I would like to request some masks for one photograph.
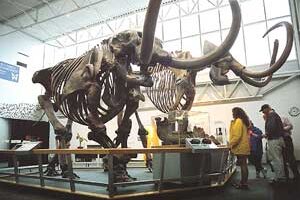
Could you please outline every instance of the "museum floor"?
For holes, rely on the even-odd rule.
[[[255,179],[255,171],[253,166],[249,166],[250,172],[249,178],[250,190],[238,190],[232,187],[229,181],[225,187],[221,189],[200,190],[196,192],[180,194],[175,194],[164,196],[157,197],[143,198],[143,200],[148,199],[169,199],[196,200],[200,199],[211,200],[253,200],[295,200],[300,198],[300,183],[296,184],[288,184],[275,187],[270,185],[266,180],[262,179]],[[78,197],[61,195],[50,193],[34,189],[22,188],[0,184],[0,199],[3,200],[41,200],[39,199],[47,200],[78,199]],[[239,171],[232,178],[231,182],[239,178]],[[84,197],[85,200],[90,199],[89,197]]]

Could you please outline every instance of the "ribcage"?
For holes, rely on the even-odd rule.
[[[153,69],[151,75],[154,85],[151,87],[146,88],[146,92],[149,98],[155,106],[158,109],[162,112],[167,113],[172,109],[174,108],[175,103],[176,99],[176,95],[178,95],[176,88],[176,77],[173,71],[172,71],[168,68],[159,64],[157,64]],[[176,109],[181,111],[184,106],[185,102],[185,94],[182,98],[184,100],[180,101]]]
[[[62,62],[58,64],[52,68],[52,82],[51,87],[52,93],[52,97],[55,104],[62,113],[68,118],[76,122],[84,125],[88,125],[87,117],[90,112],[88,101],[87,90],[89,83],[83,82],[87,86],[80,88],[75,88],[74,91],[66,95],[64,94],[64,90],[67,84],[72,78],[73,73],[80,71],[79,68],[85,67],[89,60],[89,54],[87,53],[75,59],[69,59]],[[120,93],[116,92],[119,90],[124,91],[124,87],[122,90],[122,84],[118,84],[116,75],[114,72],[114,70],[107,67],[103,67],[106,69],[97,74],[94,80],[88,80],[93,82],[93,84],[98,84],[99,102],[97,106],[97,113],[103,123],[105,123],[114,117],[123,108],[122,97],[119,97]]]

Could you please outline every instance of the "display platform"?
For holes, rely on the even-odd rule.
[[[152,153],[157,156],[160,155],[161,163],[153,167],[153,174],[140,162],[141,167],[128,167],[128,171],[131,176],[137,178],[137,181],[127,182],[115,183],[111,177],[113,167],[109,166],[109,172],[104,172],[103,168],[95,167],[77,168],[73,167],[73,172],[80,176],[80,179],[62,178],[59,176],[53,177],[45,176],[43,173],[47,167],[41,163],[37,166],[18,167],[17,165],[12,168],[0,168],[0,183],[12,184],[24,187],[30,187],[57,193],[58,192],[75,195],[94,197],[101,199],[112,199],[116,198],[121,199],[149,197],[153,196],[178,193],[189,191],[196,191],[202,188],[222,187],[228,180],[235,171],[235,163],[227,160],[229,164],[219,175],[215,174],[208,174],[205,176],[193,177],[193,183],[184,181],[187,177],[182,176],[178,177],[164,177],[164,170],[168,170],[165,164],[167,160],[167,154],[192,154],[191,149],[183,147],[167,147],[165,148],[139,149],[91,149],[73,150],[69,149],[51,150],[46,149],[42,150],[38,149],[31,152],[39,158],[44,154],[50,154],[54,153],[63,154],[106,154],[110,157],[112,155],[128,153]],[[17,160],[22,155],[18,155],[15,151],[9,151],[0,151],[1,154],[6,154],[13,157]],[[218,177],[218,179],[213,178],[209,179],[210,181],[203,182],[203,177],[208,177],[211,176]],[[162,172],[157,178],[153,175],[158,172]]]

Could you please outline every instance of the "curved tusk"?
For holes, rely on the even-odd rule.
[[[241,14],[239,5],[237,1],[235,0],[229,0],[232,12],[232,22],[230,30],[228,35],[222,44],[216,49],[210,53],[203,56],[199,58],[196,58],[188,60],[184,60],[176,58],[171,58],[170,61],[169,66],[180,69],[185,69],[198,70],[202,68],[215,62],[221,58],[229,51],[238,35],[240,27],[241,18]]]
[[[153,45],[155,32],[157,20],[159,12],[161,1],[162,0],[150,0],[145,18],[145,22],[144,23],[142,40],[141,49],[141,53],[140,57],[141,65],[146,65],[150,63],[152,56]]]
[[[269,66],[271,67],[266,70],[261,72],[253,72],[249,70],[244,66],[238,63],[235,63],[235,65],[232,65],[231,68],[233,71],[237,71],[239,73],[237,74],[242,74],[248,77],[255,78],[261,78],[272,75],[275,72],[284,64],[288,57],[292,48],[293,42],[293,28],[291,24],[287,22],[281,22],[277,24],[276,24],[272,27],[265,33],[263,37],[265,37],[268,33],[277,28],[283,26],[286,28],[287,35],[287,39],[285,47],[283,52],[277,61]]]
[[[263,87],[267,85],[271,80],[272,79],[272,75],[268,76],[266,80],[262,81],[256,81],[248,77],[243,74],[241,74],[240,77],[242,80],[251,85],[257,87]],[[277,39],[274,42],[273,52],[272,55],[270,65],[271,66],[275,63],[278,51],[279,43]]]

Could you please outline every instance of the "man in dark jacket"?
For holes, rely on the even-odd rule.
[[[264,104],[261,108],[260,111],[264,114],[266,118],[265,123],[265,129],[266,135],[268,142],[268,154],[271,158],[274,167],[275,177],[272,183],[282,182],[286,180],[285,178],[284,165],[283,157],[282,153],[285,146],[284,140],[283,139],[283,135],[284,131],[282,122],[280,117],[268,104]]]

